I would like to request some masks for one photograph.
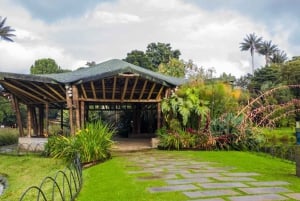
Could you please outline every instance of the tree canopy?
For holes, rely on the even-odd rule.
[[[4,39],[3,40],[12,42],[14,41],[10,38],[12,37],[16,36],[10,32],[16,31],[9,26],[5,26],[6,18],[7,17],[3,18],[0,15],[0,39]]]
[[[50,58],[43,58],[35,61],[34,63],[30,68],[30,73],[33,74],[47,74],[60,73],[67,72],[70,70],[65,70],[58,66],[55,60]]]
[[[136,65],[149,69],[153,71],[158,71],[159,66],[161,63],[166,64],[173,58],[178,60],[181,53],[179,50],[173,50],[170,44],[168,43],[163,43],[159,42],[157,43],[152,43],[148,44],[148,45],[145,52],[144,52],[140,50],[134,50],[129,53],[127,53],[127,57],[124,60],[135,65]]]

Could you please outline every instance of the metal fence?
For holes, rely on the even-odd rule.
[[[81,189],[82,185],[82,167],[80,162],[79,155],[65,170],[61,170],[56,173],[53,177],[49,176],[44,178],[39,186],[32,186],[28,188],[22,195],[18,201],[54,201],[54,200],[59,201],[74,201]]]
[[[283,160],[286,160],[292,162],[296,162],[295,154],[296,150],[296,145],[268,145],[264,146],[256,147],[250,150],[250,151],[258,153],[264,153],[269,155],[273,157],[279,158]]]

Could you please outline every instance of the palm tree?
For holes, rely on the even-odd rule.
[[[12,30],[10,26],[4,26],[4,25],[6,21],[6,17],[4,18],[3,19],[0,15],[0,39],[2,39],[8,41],[13,42],[13,41],[10,37],[16,36],[10,32],[15,31],[13,28]]]
[[[279,50],[275,52],[271,57],[271,61],[272,63],[281,64],[288,60],[287,54],[283,51],[279,51]]]
[[[271,60],[271,56],[276,52],[278,51],[277,45],[272,44],[272,43],[271,39],[270,41],[265,41],[263,42],[258,50],[258,51],[260,54],[265,56],[266,66],[268,66],[269,65]]]
[[[240,43],[240,47],[241,51],[246,51],[250,50],[251,55],[252,59],[252,74],[254,74],[254,51],[259,49],[260,48],[261,40],[262,42],[262,37],[257,37],[255,33],[253,33],[246,36],[246,37],[242,43]]]

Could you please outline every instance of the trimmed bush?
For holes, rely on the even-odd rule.
[[[101,121],[96,122],[87,124],[86,128],[79,131],[73,136],[67,137],[59,135],[53,136],[49,138],[45,149],[47,154],[55,158],[61,158],[67,161],[72,161],[78,152],[80,154],[80,158],[82,163],[93,163],[106,160],[106,159],[110,158],[110,150],[113,143],[112,138],[116,131],[109,125]]]
[[[17,129],[5,128],[1,128],[0,131],[0,146],[15,144],[18,142],[18,131]]]

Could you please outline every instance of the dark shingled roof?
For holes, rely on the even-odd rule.
[[[186,80],[182,78],[177,78],[164,75],[129,63],[118,59],[113,59],[108,61],[98,64],[92,67],[83,68],[75,71],[63,73],[55,74],[33,75],[29,75],[10,73],[0,73],[0,79],[6,78],[13,78],[17,79],[34,81],[51,83],[55,82],[64,83],[76,83],[90,81],[95,79],[99,79],[113,76],[118,74],[127,73],[131,73],[138,74],[139,76],[152,81],[165,85],[177,86],[183,84]]]

